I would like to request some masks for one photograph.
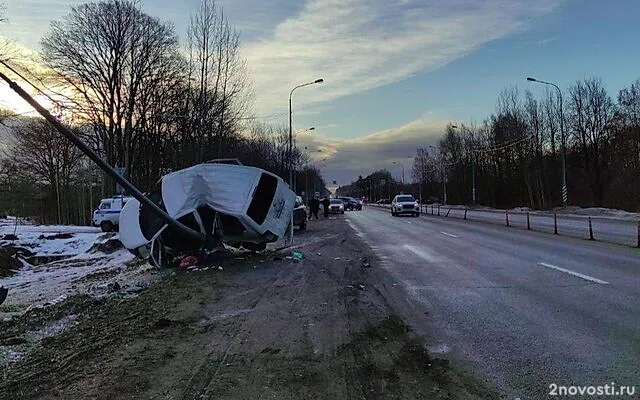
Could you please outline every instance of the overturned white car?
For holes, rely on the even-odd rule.
[[[147,196],[167,214],[188,227],[205,235],[208,239],[206,243],[194,239],[171,227],[149,207],[134,199],[128,201],[120,213],[120,239],[124,246],[139,257],[149,258],[155,266],[168,265],[174,257],[188,254],[197,255],[225,244],[234,247],[241,247],[251,250],[264,250],[268,242],[273,242],[284,236],[290,225],[295,201],[295,194],[281,178],[267,171],[253,167],[212,162],[202,164],[167,174],[158,181]]]

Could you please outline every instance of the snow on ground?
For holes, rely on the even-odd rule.
[[[6,220],[0,220],[0,238],[7,234],[15,234],[19,239],[12,241],[0,239],[0,246],[12,245],[26,248],[36,254],[36,259],[44,260],[42,264],[33,265],[22,259],[23,267],[10,277],[0,278],[0,287],[9,288],[8,298],[0,307],[0,319],[21,313],[35,307],[41,307],[61,302],[69,296],[77,294],[89,294],[95,296],[105,296],[112,292],[134,293],[141,290],[158,277],[157,270],[147,263],[136,260],[130,252],[122,248],[116,250],[108,254],[95,248],[94,246],[117,238],[116,234],[101,232],[98,228],[73,226],[24,225],[9,225]],[[63,236],[59,238],[51,236],[59,233],[69,233],[71,237]],[[54,261],[44,257],[57,256]],[[35,260],[28,258],[35,264]]]
[[[39,256],[56,255],[67,255],[71,256],[88,251],[91,247],[100,237],[104,235],[99,228],[83,226],[36,225],[28,225],[16,224],[10,219],[2,219],[0,222],[0,239],[4,238],[7,235],[16,235],[19,239],[14,241],[0,240],[1,245],[12,243],[16,246],[24,247]],[[66,234],[70,234],[70,238],[52,238],[58,234]]]

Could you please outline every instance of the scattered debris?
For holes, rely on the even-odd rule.
[[[357,286],[359,287],[358,288],[361,290],[365,290],[365,286],[361,284]]]
[[[179,270],[184,271],[188,269],[188,268],[195,267],[198,263],[198,258],[192,255],[188,255],[183,258],[180,262],[178,268]]]
[[[321,256],[321,252],[317,252],[317,256]]]
[[[365,268],[370,268],[371,266],[371,265],[366,257],[362,257],[364,258],[361,258],[361,266]]]
[[[222,266],[218,266],[218,270],[223,270],[223,267]]]
[[[335,257],[334,260],[337,260],[335,261],[340,260],[341,260],[341,257]]]
[[[283,259],[283,257],[279,256],[274,256],[273,260],[276,261],[282,261]]]
[[[17,235],[13,234],[6,234],[2,237],[2,241],[3,240],[15,241],[19,239]]]
[[[302,261],[305,257],[305,255],[303,252],[299,251],[294,251],[292,254],[292,258],[294,262],[298,262]]]

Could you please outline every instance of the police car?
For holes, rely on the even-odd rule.
[[[113,196],[113,197],[102,199],[97,210],[94,211],[92,221],[94,226],[99,226],[103,232],[110,232],[116,230],[119,224],[120,213],[125,204],[134,197],[120,196]]]

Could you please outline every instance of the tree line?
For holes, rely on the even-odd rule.
[[[448,202],[458,204],[473,204],[473,180],[476,186],[476,203],[501,208],[521,206],[539,209],[548,209],[562,205],[563,170],[562,163],[565,158],[568,205],[588,207],[605,207],[636,211],[640,209],[640,79],[618,92],[616,101],[607,92],[600,78],[587,78],[576,82],[567,89],[561,106],[559,92],[550,90],[540,99],[527,90],[522,97],[517,88],[508,88],[500,94],[495,113],[479,124],[448,125],[436,149],[419,149],[414,160],[413,176],[416,181],[425,183],[446,182]],[[443,200],[444,184],[436,196]]]
[[[451,204],[482,205],[501,208],[526,207],[537,209],[550,209],[563,205],[563,156],[565,161],[568,206],[617,208],[629,211],[640,211],[640,79],[619,91],[615,100],[610,96],[600,78],[587,78],[577,81],[562,93],[550,88],[538,99],[528,90],[523,94],[515,87],[505,89],[499,96],[495,113],[480,123],[448,125],[436,146],[417,148],[412,167],[413,185],[404,185],[395,181],[387,170],[378,170],[338,189],[341,195],[364,196],[374,200],[392,197],[399,192],[412,193],[425,202],[445,202]]]
[[[287,151],[288,127],[256,122],[251,114],[252,88],[245,61],[241,56],[239,35],[213,0],[202,0],[191,16],[186,40],[181,43],[172,24],[144,13],[134,0],[105,0],[73,7],[63,19],[52,23],[49,31],[41,41],[43,61],[48,68],[47,74],[34,75],[24,72],[32,82],[56,93],[50,97],[54,104],[54,113],[112,166],[120,169],[126,177],[143,190],[149,189],[163,174],[217,158],[238,158],[243,164],[264,168],[287,179],[289,159],[299,167],[305,164],[308,156],[296,148],[292,155]],[[87,223],[92,209],[102,196],[111,196],[116,190],[115,182],[99,170],[70,143],[40,118],[7,118],[3,119],[13,137],[0,167],[1,208],[6,211],[36,217],[44,222]],[[324,182],[317,169],[309,167],[297,173],[298,183],[312,175],[315,182],[324,189]]]

